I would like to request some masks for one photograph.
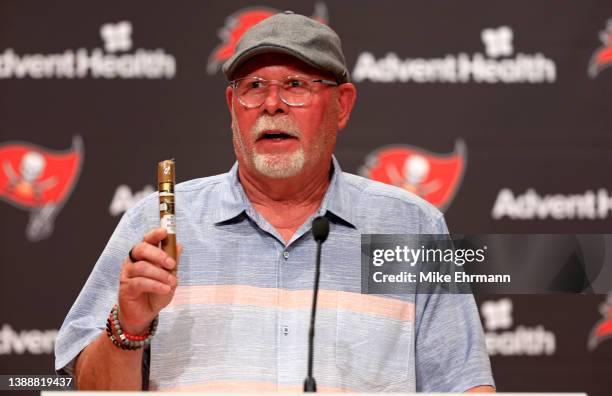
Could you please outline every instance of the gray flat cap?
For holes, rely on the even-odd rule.
[[[234,73],[243,63],[257,55],[273,52],[287,54],[295,57],[316,68],[333,73],[339,83],[349,82],[349,75],[344,56],[342,52],[340,39],[336,33],[326,25],[305,16],[286,11],[267,18],[246,31],[238,42],[234,54],[223,65],[222,69],[227,79],[231,80]]]

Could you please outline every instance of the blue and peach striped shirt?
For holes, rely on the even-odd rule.
[[[160,314],[158,330],[151,345],[149,390],[226,391],[301,391],[307,368],[307,337],[312,294],[316,245],[310,232],[312,218],[306,221],[287,243],[271,225],[253,208],[241,186],[236,163],[228,173],[181,183],[176,186],[177,238],[184,248],[178,272],[179,285],[172,301]],[[463,391],[478,385],[494,385],[477,310],[472,295],[369,295],[361,293],[360,234],[447,234],[443,214],[423,200],[401,189],[342,172],[334,157],[332,179],[319,209],[313,216],[326,215],[330,221],[330,234],[323,248],[315,343],[314,375],[319,391],[364,392]],[[61,328],[56,343],[56,370],[71,373],[78,353],[103,332],[108,313],[117,299],[120,267],[128,251],[149,230],[159,225],[158,199],[156,193],[145,198],[123,216]]]

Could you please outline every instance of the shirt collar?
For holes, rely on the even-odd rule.
[[[323,199],[319,210],[317,213],[318,216],[328,215],[330,213],[349,225],[356,229],[354,215],[352,209],[352,199],[350,190],[350,185],[346,182],[345,177],[335,156],[332,155],[332,162],[333,172],[328,189]]]
[[[331,214],[351,227],[356,228],[354,216],[352,210],[351,197],[348,183],[344,180],[344,176],[337,160],[332,154],[332,176],[329,187],[325,194],[320,207],[317,212],[317,216],[322,216]],[[223,223],[231,220],[248,211],[252,206],[240,182],[238,174],[238,163],[236,162],[227,174],[227,182],[224,187],[224,191],[219,196],[223,197],[221,204],[215,209],[216,211],[212,218],[214,223]]]
[[[238,175],[238,162],[235,162],[231,169],[226,175],[226,183],[222,183],[222,190],[218,195],[219,203],[215,208],[215,213],[212,214],[212,219],[213,223],[222,223],[231,220],[240,215],[248,209],[250,205],[250,203],[240,183]]]

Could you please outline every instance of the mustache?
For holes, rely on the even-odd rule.
[[[277,131],[281,131],[288,135],[299,139],[302,135],[300,128],[293,120],[286,116],[281,117],[264,115],[257,119],[251,130],[251,133],[254,140],[258,140],[260,138],[267,132],[272,130]]]

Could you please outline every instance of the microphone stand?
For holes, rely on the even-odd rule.
[[[312,306],[311,310],[310,325],[308,336],[308,370],[306,379],[304,381],[304,392],[316,392],[316,382],[313,376],[314,345],[315,324],[317,301],[319,285],[322,243],[326,240],[329,233],[329,223],[327,219],[323,217],[318,217],[313,222],[313,234],[317,244],[316,259]]]

